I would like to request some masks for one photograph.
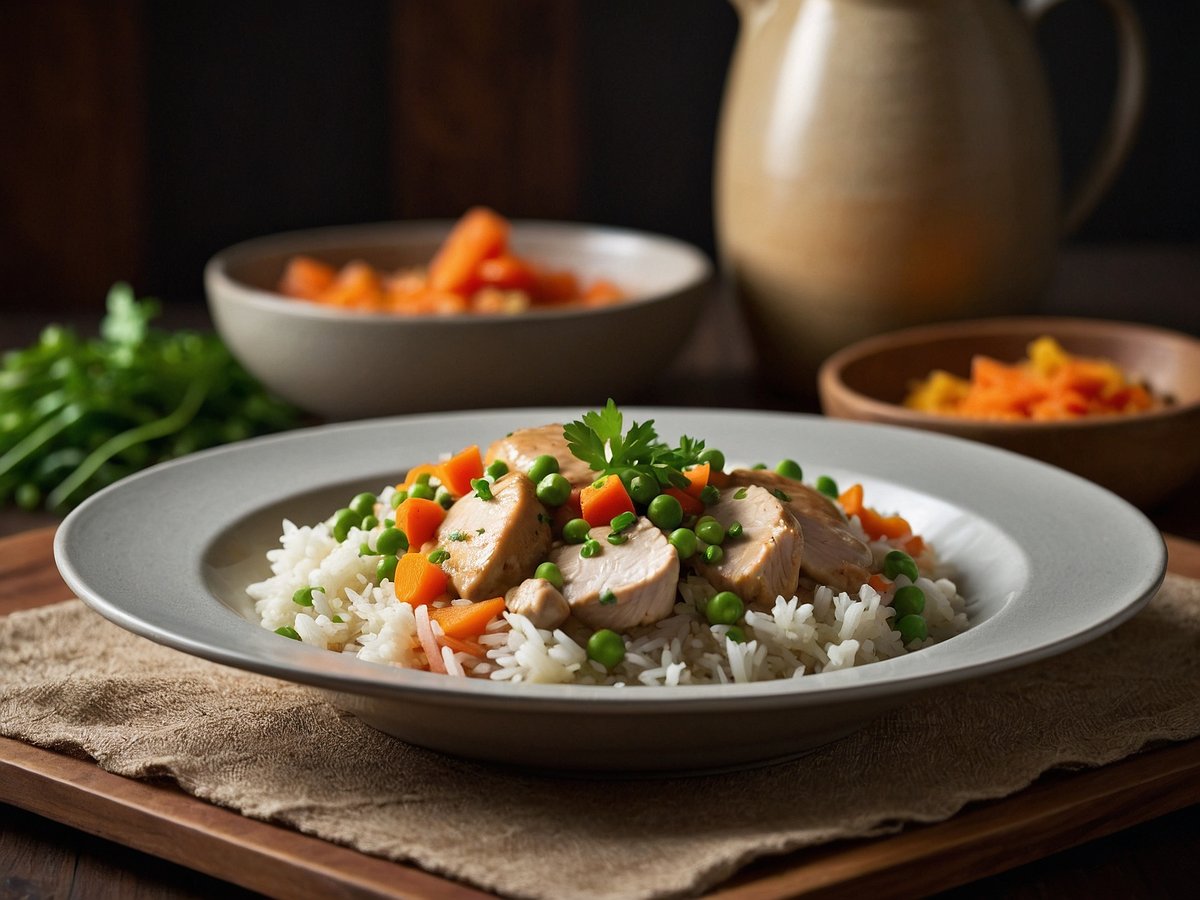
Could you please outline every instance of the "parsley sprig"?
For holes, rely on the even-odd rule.
[[[632,422],[628,431],[624,431],[624,416],[610,397],[603,409],[584,413],[581,418],[564,426],[564,435],[571,453],[601,475],[615,474],[627,478],[636,473],[653,477],[662,486],[688,487],[689,482],[682,470],[698,463],[705,446],[704,440],[681,435],[677,447],[671,447],[658,439],[652,419],[642,423]]]

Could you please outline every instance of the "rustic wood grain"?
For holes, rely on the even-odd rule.
[[[145,117],[142,41],[142,3],[92,3],[87,0],[60,1],[4,4],[0,28],[0,84],[4,84],[4,137],[0,142],[0,278],[11,289],[0,297],[0,307],[94,309],[113,281],[138,278],[143,269],[146,217],[144,149]]]
[[[1100,769],[1077,774],[1053,773],[1023,792],[1001,800],[974,805],[946,822],[909,828],[895,836],[875,840],[844,842],[758,863],[712,894],[727,900],[758,900],[769,897],[914,896],[969,883],[1200,802],[1200,740],[1158,749]],[[488,895],[411,867],[378,859],[199,801],[173,787],[130,780],[106,772],[90,762],[0,738],[0,801],[253,890],[274,896],[481,898]],[[70,593],[52,568],[53,527],[0,540],[0,614],[67,598]],[[22,836],[0,842],[0,867],[11,860],[18,886],[33,896],[62,896],[56,887],[66,864],[57,854],[43,867],[30,857]],[[1172,571],[1200,576],[1200,543],[1167,537]]]
[[[573,218],[578,206],[581,113],[578,95],[577,0],[510,0],[504,3],[479,3],[474,0],[444,0],[435,4],[396,1],[392,4],[391,65],[391,110],[393,207],[400,218],[454,217],[473,204],[491,205],[510,216]]]

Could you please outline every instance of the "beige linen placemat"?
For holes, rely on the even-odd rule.
[[[949,817],[970,801],[1008,796],[1053,767],[1102,765],[1129,755],[1153,741],[1187,739],[1200,734],[1200,582],[1171,575],[1145,610],[1115,632],[1058,658],[922,696],[863,731],[794,762],[741,773],[673,780],[591,781],[533,777],[442,756],[389,739],[336,710],[311,690],[213,664],[154,644],[111,625],[76,600],[0,619],[0,734],[59,751],[88,755],[110,772],[136,778],[170,778],[196,796],[256,817],[509,895],[528,897],[656,897],[700,892],[755,858],[841,838],[870,836]]]

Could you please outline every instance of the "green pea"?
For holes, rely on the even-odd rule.
[[[580,544],[587,540],[591,527],[587,521],[581,518],[573,518],[564,525],[562,531],[563,540],[571,544]]]
[[[698,543],[696,533],[686,528],[678,528],[671,533],[668,539],[670,543],[675,549],[680,559],[687,559],[693,556],[697,550]]]
[[[309,586],[297,590],[293,595],[292,599],[295,604],[306,607],[311,607],[313,604],[313,593],[316,591],[325,592],[323,587],[317,586]]]
[[[580,556],[584,558],[592,558],[598,555],[602,552],[602,547],[599,542],[594,539],[589,538],[583,544],[580,550]]]
[[[620,514],[610,520],[610,527],[615,532],[620,532],[627,529],[637,522],[637,517],[635,513],[626,511]]]
[[[744,603],[736,593],[729,591],[721,591],[710,599],[705,609],[705,616],[711,625],[733,625],[741,618],[745,611]]]
[[[290,639],[298,641],[301,640],[300,636],[294,628],[290,626],[283,626],[275,630],[275,633]]]
[[[360,526],[363,517],[350,508],[344,508],[335,513],[332,529],[333,537],[339,542],[345,541],[351,528]]]
[[[615,546],[619,546],[627,542],[629,538],[625,535],[617,532],[611,532],[606,536],[606,540],[611,544]]]
[[[555,563],[547,561],[540,564],[535,571],[534,578],[545,580],[561,591],[563,587],[564,583],[562,574],[559,568]]]
[[[409,495],[407,490],[400,489],[402,490],[395,490],[390,497],[390,504],[393,509],[395,509],[406,500],[407,500]]]
[[[375,580],[377,584],[385,579],[390,580],[394,578],[396,569],[398,562],[398,557],[393,554],[388,554],[383,557],[377,567]]]
[[[926,638],[928,634],[926,622],[920,615],[911,614],[901,618],[896,622],[894,627],[901,635],[903,643],[908,644]]]
[[[559,507],[569,499],[572,487],[565,477],[558,473],[550,473],[542,478],[537,484],[535,492],[539,500],[548,507]]]
[[[733,521],[728,527],[726,531],[726,537],[735,539],[739,537],[743,534],[744,529],[741,523],[737,521]]]
[[[364,530],[371,530],[378,526],[379,522],[377,518],[373,515],[367,515],[362,521],[360,527]]]
[[[553,456],[548,454],[544,454],[539,456],[534,460],[527,473],[528,477],[536,484],[540,483],[547,475],[559,473],[560,469],[559,461]]]
[[[376,539],[376,549],[378,553],[385,555],[393,555],[400,551],[407,551],[409,547],[409,541],[404,531],[392,527],[384,530]]]
[[[636,503],[643,506],[648,505],[660,492],[658,481],[653,477],[641,474],[632,476],[628,489],[631,498]]]
[[[752,470],[765,470],[769,467],[764,463],[759,462],[753,465]]]
[[[803,477],[803,472],[801,467],[796,461],[789,459],[784,459],[778,463],[775,469],[776,473],[793,480],[797,481],[801,481]]]
[[[892,605],[898,620],[910,615],[916,615],[922,613],[925,607],[925,596],[922,590],[914,585],[907,585],[897,589],[893,597]]]
[[[893,580],[900,574],[907,576],[911,581],[915,582],[919,576],[918,569],[914,560],[910,555],[900,550],[893,550],[886,554],[883,564],[883,574],[888,578]]]
[[[720,522],[714,519],[708,519],[699,521],[696,528],[696,534],[698,538],[706,543],[714,545],[719,545],[725,540],[726,532]]]
[[[678,527],[683,519],[683,511],[680,502],[674,497],[668,494],[660,494],[651,501],[647,509],[647,515],[653,524],[663,529],[673,529]]]
[[[509,468],[506,462],[500,459],[496,459],[491,462],[485,470],[487,475],[496,480],[509,472]]]
[[[587,654],[589,658],[598,662],[606,668],[611,670],[622,662],[625,656],[625,646],[623,638],[615,632],[609,629],[603,629],[594,633],[587,642]]]
[[[707,485],[701,490],[699,499],[707,506],[713,505],[721,498],[718,489],[712,485]]]
[[[408,490],[409,497],[428,500],[434,500],[436,496],[435,490],[427,483],[416,482]]]
[[[427,471],[418,474],[413,481],[417,484],[428,485],[431,479],[431,473]]]
[[[373,513],[376,500],[376,496],[368,492],[357,494],[350,503],[349,508],[353,510],[362,518]]]
[[[726,631],[726,638],[737,643],[745,643],[746,637],[744,630],[740,627],[732,624]]]
[[[816,490],[822,494],[832,499],[836,499],[840,496],[837,484],[835,480],[828,476],[823,475],[819,476],[815,484]]]
[[[703,554],[703,558],[707,563],[716,564],[720,562],[723,558],[724,553],[722,548],[718,545],[710,545],[704,548]]]
[[[371,556],[376,555],[375,551],[371,548],[368,542],[361,542],[358,553],[359,557]]]
[[[443,509],[448,509],[454,504],[454,498],[452,493],[444,486],[439,486],[436,491],[434,499]]]
[[[715,471],[720,471],[724,469],[726,461],[723,452],[718,449],[712,448],[704,451],[699,455],[698,460],[701,464],[708,463],[711,469]]]

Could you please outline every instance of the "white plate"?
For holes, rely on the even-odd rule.
[[[533,767],[601,772],[694,771],[780,760],[846,735],[921,691],[997,672],[1059,653],[1099,636],[1137,612],[1164,577],[1166,556],[1161,536],[1143,515],[1115,495],[1058,469],[982,445],[922,432],[796,415],[720,410],[626,409],[626,420],[653,418],[662,438],[702,437],[733,460],[774,462],[784,457],[800,460],[808,478],[827,473],[843,484],[860,479],[873,506],[901,511],[956,569],[972,628],[949,641],[901,658],[792,680],[740,685],[618,688],[498,683],[460,679],[369,663],[281,638],[257,625],[244,586],[269,574],[264,551],[277,544],[283,517],[307,524],[323,519],[359,490],[377,490],[417,464],[477,442],[482,446],[518,427],[578,418],[579,409],[527,409],[389,419],[316,428],[213,450],[137,474],[93,496],[68,516],[55,537],[56,560],[65,579],[82,599],[118,625],[163,644],[222,663],[325,689],[333,700],[379,729],[415,744],[463,756]]]

